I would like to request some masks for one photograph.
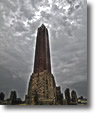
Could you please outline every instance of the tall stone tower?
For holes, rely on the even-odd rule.
[[[56,86],[55,82],[54,77],[51,72],[51,68],[50,53],[49,42],[48,31],[46,27],[42,24],[41,27],[38,28],[38,30],[36,42],[35,56],[34,67],[33,73],[31,77],[29,82],[28,93],[26,96],[26,102],[27,104],[36,105],[44,105],[51,104],[53,105],[58,104],[62,104],[63,100],[63,95],[60,90],[60,87],[56,87]]]
[[[47,70],[47,72],[51,73],[51,68],[50,55],[49,42],[48,35],[48,31],[44,25],[42,24],[43,25],[39,28],[38,29],[37,38],[36,45],[35,58],[34,69],[34,73],[38,73],[41,72],[45,70]]]

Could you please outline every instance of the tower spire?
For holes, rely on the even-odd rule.
[[[42,24],[41,27],[38,28],[38,30],[36,42],[35,58],[34,67],[34,73],[42,72],[42,71],[46,70],[51,73],[51,66],[50,57],[50,53],[49,42],[48,31],[44,24]]]

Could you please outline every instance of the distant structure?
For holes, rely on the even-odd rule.
[[[70,105],[70,91],[68,87],[65,91],[65,98],[68,105]]]
[[[4,99],[5,95],[5,94],[1,92],[0,95],[0,105],[19,105],[24,103],[24,101],[22,101],[19,97],[18,99],[16,91],[11,91],[10,93],[10,97],[6,99]]]
[[[28,94],[26,96],[26,100],[25,100],[27,104],[35,105],[39,104],[37,105],[47,105],[51,104],[49,105],[63,104],[63,94],[61,92],[60,87],[56,87],[56,83],[55,82],[54,77],[51,71],[51,66],[50,55],[49,40],[48,31],[46,27],[42,23],[41,27],[38,28],[38,30],[36,42],[35,59],[34,66],[34,70],[29,82]]]
[[[71,100],[73,104],[77,104],[77,96],[76,91],[72,90],[71,95]]]

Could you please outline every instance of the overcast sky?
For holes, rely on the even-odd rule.
[[[74,89],[77,91],[78,95],[82,95],[86,97],[87,97],[87,5],[86,0],[31,0],[0,0],[0,92],[3,91],[5,92],[6,96],[8,96],[10,91],[13,90],[17,90],[19,97],[23,98],[27,91],[28,84],[30,76],[32,73],[34,60],[35,40],[36,42],[37,28],[43,23],[44,23],[48,29],[49,33],[50,48],[51,52],[52,68],[52,72],[55,78],[56,82],[57,85],[61,86],[61,89],[63,93],[65,89],[65,88],[69,87],[70,89]]]

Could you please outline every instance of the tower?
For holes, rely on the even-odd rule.
[[[38,28],[36,43],[35,55],[34,68],[32,76],[30,78],[28,90],[28,94],[26,96],[26,102],[27,104],[38,105],[42,105],[51,104],[53,105],[58,104],[62,104],[63,95],[62,94],[60,90],[60,87],[56,87],[56,86],[53,74],[51,72],[51,68],[50,53],[49,42],[48,31],[46,27],[42,24],[41,27]]]

